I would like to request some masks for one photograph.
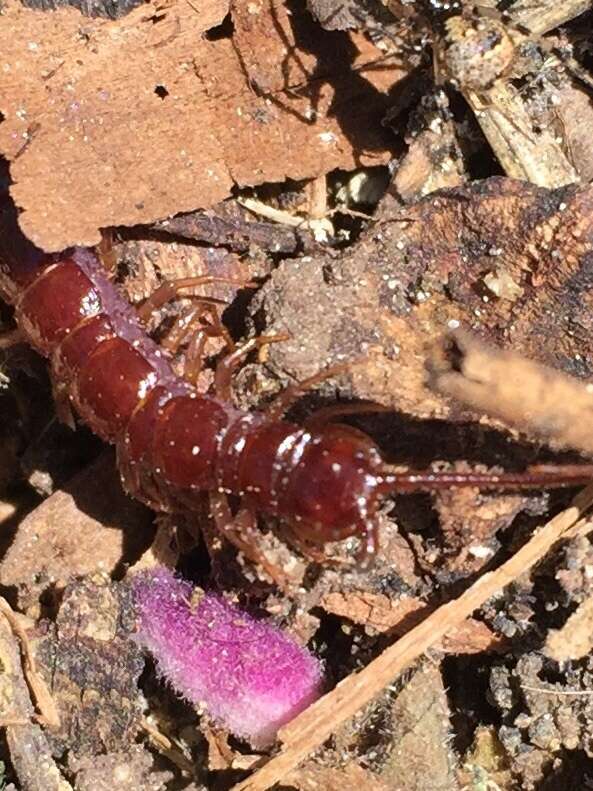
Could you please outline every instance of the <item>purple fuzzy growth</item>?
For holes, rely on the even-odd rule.
[[[317,659],[272,625],[256,620],[215,594],[205,594],[192,603],[193,586],[162,567],[137,575],[133,581],[138,620],[138,642],[150,650],[157,661],[159,671],[179,693],[196,705],[201,705],[222,725],[236,735],[246,739],[256,748],[272,743],[278,729],[319,697],[322,677],[321,664]]]

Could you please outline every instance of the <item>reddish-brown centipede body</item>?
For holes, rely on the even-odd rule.
[[[362,538],[367,555],[376,552],[377,505],[384,494],[461,486],[516,487],[586,482],[591,470],[562,475],[556,470],[496,475],[485,473],[390,473],[370,438],[349,426],[319,422],[309,429],[281,419],[273,408],[269,413],[250,413],[234,408],[228,397],[229,377],[235,361],[230,353],[217,374],[216,395],[202,394],[174,373],[164,352],[149,338],[134,311],[107,278],[96,255],[87,249],[78,249],[56,256],[29,255],[5,256],[0,262],[0,290],[14,306],[17,322],[31,344],[49,359],[58,400],[68,398],[90,429],[116,446],[119,466],[126,490],[158,510],[191,509],[205,492],[209,494],[217,523],[236,545],[250,552],[249,532],[259,511],[288,520],[297,538],[317,544],[356,535]],[[242,508],[233,519],[226,497],[229,493],[242,498]]]

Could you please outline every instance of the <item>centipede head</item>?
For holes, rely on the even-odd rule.
[[[377,549],[377,521],[376,516],[383,477],[380,472],[383,462],[378,450],[368,436],[352,427],[341,425],[329,425],[321,432],[312,435],[300,462],[292,471],[284,505],[285,512],[290,515],[294,530],[300,538],[317,544],[358,536],[362,542],[361,559],[367,561],[373,557]]]

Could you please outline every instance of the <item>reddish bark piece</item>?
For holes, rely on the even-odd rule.
[[[199,11],[184,0],[171,0],[166,6],[144,5],[117,22],[85,18],[70,8],[48,14],[30,10],[13,1],[4,7],[0,39],[0,110],[5,118],[0,131],[0,150],[11,162],[12,196],[23,211],[19,221],[30,239],[49,252],[73,245],[98,243],[100,227],[146,223],[172,214],[211,206],[227,196],[235,182],[243,185],[313,177],[334,169],[386,162],[389,135],[378,123],[388,103],[387,90],[405,71],[384,67],[378,88],[359,72],[356,80],[351,79],[351,58],[329,64],[330,72],[298,95],[284,84],[272,97],[255,93],[233,42],[227,38],[209,39],[202,34],[222,21],[228,8],[225,2],[201,3]],[[270,50],[275,56],[268,62],[271,84],[276,84],[285,67],[286,49],[298,50],[294,38]],[[352,56],[367,63],[384,61],[381,51],[366,43],[361,54],[352,43]],[[317,23],[303,11],[299,22],[314,29]],[[267,19],[274,11],[263,2],[260,16]],[[267,50],[274,41],[258,38],[260,50]]]
[[[345,593],[334,592],[325,595],[320,603],[325,610],[360,624],[371,627],[379,632],[389,631],[393,635],[401,636],[411,630],[413,626],[423,620],[430,606],[416,597],[406,597],[399,600],[394,600],[385,595],[362,591],[352,591]],[[442,648],[447,654],[471,654],[500,649],[501,640],[482,622],[470,618],[450,633],[443,641]]]

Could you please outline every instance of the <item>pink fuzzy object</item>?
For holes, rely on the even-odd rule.
[[[258,748],[269,745],[274,739],[279,728],[304,709],[320,695],[322,676],[321,664],[315,657],[274,626],[255,619],[219,596],[209,593],[192,603],[193,586],[162,567],[138,574],[134,579],[133,586],[138,618],[137,642],[150,650],[156,659],[159,671],[181,695],[197,705],[202,705],[217,722]]]

